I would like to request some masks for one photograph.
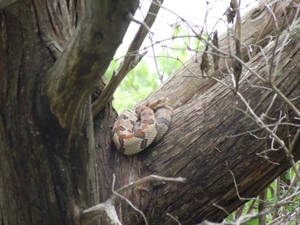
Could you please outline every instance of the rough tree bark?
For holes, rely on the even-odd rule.
[[[255,196],[276,177],[291,165],[282,151],[269,153],[270,160],[280,164],[276,165],[256,155],[264,150],[268,140],[258,140],[248,135],[233,137],[229,136],[256,128],[256,124],[236,108],[246,108],[231,91],[213,81],[199,78],[199,61],[193,59],[180,70],[159,90],[149,97],[167,96],[175,110],[173,122],[170,130],[161,142],[136,156],[127,157],[117,153],[111,141],[111,128],[116,115],[110,104],[96,117],[92,118],[90,98],[97,82],[106,69],[124,35],[132,15],[137,7],[138,1],[96,1],[23,0],[0,9],[0,181],[0,224],[80,224],[80,211],[110,198],[113,172],[117,180],[116,187],[120,187],[149,174],[169,176],[181,176],[187,178],[186,184],[163,183],[159,182],[145,184],[124,194],[138,207],[144,211],[151,224],[176,224],[166,213],[178,217],[182,224],[194,224],[204,219],[220,220],[227,215],[214,204],[221,206],[230,212],[244,202],[237,197],[232,174],[237,182],[239,194],[243,197]],[[289,99],[299,96],[300,73],[299,33],[297,29],[281,55],[281,76],[276,77],[275,83]],[[261,81],[248,73],[243,75],[240,89],[259,116],[265,110],[272,99],[272,93],[249,87],[254,84],[259,85]],[[242,40],[248,44],[258,43],[258,39],[252,38],[254,33],[260,33],[263,38],[273,30],[267,26],[261,31],[262,21],[268,22],[268,13],[261,8],[250,12],[244,23],[252,23],[253,31],[245,33]],[[142,218],[122,201],[118,203],[119,218],[126,224],[143,224]],[[266,76],[266,62],[260,53],[247,64],[262,76]],[[277,99],[270,112],[270,116],[276,116],[284,103]],[[296,159],[300,158],[299,140],[293,153]],[[272,43],[264,49],[269,56],[272,52]],[[222,49],[226,49],[226,41],[220,41]],[[292,8],[288,11],[291,18],[296,9]],[[299,98],[293,102],[299,109],[300,103]],[[221,63],[217,76],[224,68]],[[263,130],[255,135],[265,135]],[[287,26],[283,22],[282,29]],[[264,47],[267,43],[259,43]]]
[[[93,132],[93,125],[89,97],[93,91],[99,75],[104,73],[123,37],[130,21],[129,16],[134,13],[138,5],[138,0],[124,1],[85,1],[62,1],[26,0],[19,1],[0,11],[0,93],[0,106],[1,110],[0,129],[1,145],[0,152],[0,220],[2,224],[80,224],[80,211],[98,202],[97,176],[95,164],[95,148]]]

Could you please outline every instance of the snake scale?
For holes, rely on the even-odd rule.
[[[173,111],[171,107],[166,104],[167,100],[166,98],[161,98],[151,103],[149,103],[142,105],[137,106],[132,110],[126,110],[120,114],[113,126],[113,141],[118,151],[126,155],[131,155],[136,154],[144,150],[151,144],[160,140],[168,130],[171,122],[172,118]]]

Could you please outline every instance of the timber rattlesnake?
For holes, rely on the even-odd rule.
[[[126,110],[120,114],[115,123],[113,127],[113,141],[117,149],[121,152],[126,155],[132,155],[140,152],[147,148],[151,143],[159,141],[164,135],[167,131],[171,122],[173,112],[172,108],[166,105],[167,98],[162,98],[154,102],[143,105],[137,106],[132,110]]]

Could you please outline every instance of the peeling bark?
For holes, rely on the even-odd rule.
[[[248,135],[228,138],[228,136],[256,128],[256,124],[236,109],[244,107],[238,98],[220,84],[197,77],[200,72],[200,63],[194,58],[181,69],[159,90],[148,98],[167,96],[176,110],[171,128],[162,141],[134,157],[124,156],[117,152],[111,142],[111,128],[116,115],[110,104],[93,120],[89,98],[96,84],[106,69],[127,28],[129,21],[126,15],[135,11],[138,1],[92,1],[24,0],[0,9],[0,193],[0,225],[17,224],[69,224],[80,225],[80,212],[108,199],[111,195],[113,172],[116,176],[116,189],[147,175],[180,176],[187,178],[186,184],[154,182],[145,184],[124,193],[135,205],[145,212],[150,224],[175,224],[165,213],[178,217],[182,224],[194,224],[204,219],[221,220],[226,214],[213,204],[217,204],[231,212],[244,202],[237,198],[232,173],[237,182],[239,193],[242,197],[255,196],[277,176],[290,166],[283,151],[272,152],[267,156],[279,166],[257,156],[265,147],[269,140],[259,141]],[[276,77],[275,83],[288,98],[299,96],[300,77],[299,35],[297,31],[284,50],[280,63],[281,76]],[[255,76],[243,73],[241,79],[240,89],[258,114],[264,112],[272,97],[271,92],[250,88],[248,83],[261,84]],[[261,27],[262,21],[268,22],[268,13],[260,8],[250,13],[241,26],[252,26],[254,31],[242,33],[243,43],[252,44],[260,42],[255,34]],[[125,224],[143,224],[141,217],[122,202],[118,202],[117,212],[121,222]],[[265,60],[257,50],[257,55],[247,64],[262,76],[266,76]],[[276,117],[283,103],[278,99],[269,113]],[[298,140],[294,152],[295,160],[300,158],[300,144]],[[227,51],[227,40],[220,38],[219,43],[222,50]],[[272,29],[267,23],[261,37],[270,33]],[[105,224],[108,218],[101,218],[93,224]],[[220,70],[214,74],[219,75],[225,68],[220,59]],[[294,11],[293,7],[288,12],[288,18],[292,18]],[[299,98],[293,102],[299,109],[300,103]],[[266,135],[262,130],[255,135]],[[273,50],[266,48],[268,54]],[[247,60],[245,52],[241,55]],[[282,29],[286,26],[283,22]]]

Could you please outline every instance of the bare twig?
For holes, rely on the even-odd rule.
[[[288,188],[288,189],[283,197],[284,198],[288,196],[288,195],[297,184],[297,181],[295,173],[291,180],[291,182]],[[300,167],[298,164],[298,169],[300,169]]]
[[[107,222],[108,225],[122,225],[118,218],[117,213],[115,208],[114,203],[112,199],[108,199],[108,200],[102,203],[96,205],[87,209],[83,210],[81,213],[81,224],[84,225],[91,223],[94,220],[98,217],[101,216],[103,216]]]
[[[256,199],[254,201],[253,199],[246,213],[247,214],[253,213],[252,212],[255,207]]]
[[[135,51],[130,52],[132,56],[138,54],[139,51],[145,51],[151,48],[153,48],[154,45],[163,44],[161,43],[167,42],[173,40],[188,38],[198,38],[194,35],[177,35],[179,36],[174,36],[167,38],[155,41],[156,42],[151,42],[150,44],[143,47],[142,48]],[[127,55],[123,55],[115,59],[115,60],[119,60],[125,58],[126,56]],[[199,50],[190,49],[190,51],[192,51],[196,52]],[[183,48],[181,49],[178,50],[187,50]],[[162,45],[162,47],[166,47],[166,45]]]
[[[127,202],[132,208],[142,216],[146,225],[149,225],[148,221],[145,215],[141,210],[134,206],[134,204],[127,198],[123,196],[114,190],[115,182],[115,174],[113,174],[112,190],[112,193],[116,196]]]
[[[238,185],[236,181],[234,173],[233,174],[232,170],[228,169],[233,178],[234,185],[235,187],[236,193],[239,199],[244,201],[255,200],[257,199],[251,198],[245,198],[240,196],[238,188]]]
[[[275,188],[274,199],[275,200],[274,203],[276,205],[279,200],[280,196],[280,178],[279,176],[276,180]],[[272,217],[273,219],[277,217],[278,217],[278,209],[280,209],[276,206],[275,206],[273,212],[273,217]]]
[[[155,175],[150,175],[146,177],[140,179],[135,182],[131,183],[120,188],[116,190],[114,189],[115,183],[115,176],[113,173],[112,191],[113,195],[106,201],[89,208],[82,211],[81,216],[81,223],[84,225],[89,223],[99,216],[104,216],[112,221],[111,225],[121,225],[116,213],[114,204],[115,204],[116,197],[118,197],[125,201],[136,211],[141,214],[145,221],[146,225],[148,225],[148,222],[143,212],[133,205],[130,200],[120,194],[120,193],[138,186],[146,182],[153,181],[158,180],[156,181],[178,182],[184,182],[187,180],[184,178],[180,177],[174,178],[170,177],[166,177]]]
[[[236,225],[245,224],[245,223],[250,221],[253,219],[263,215],[267,215],[268,213],[272,212],[274,207],[276,206],[280,206],[285,205],[290,203],[290,199],[298,195],[299,195],[300,192],[296,192],[287,198],[275,204],[266,205],[266,210],[263,211],[258,213],[250,213],[249,209],[247,213],[247,214],[241,216],[235,220],[233,221],[229,221],[226,219],[224,220],[220,223],[214,223],[206,221],[203,222],[197,225]],[[251,208],[253,208],[255,201],[253,201],[250,207]],[[271,224],[273,224],[275,223],[274,219]],[[282,219],[280,218],[276,218],[276,220]]]
[[[225,208],[221,206],[216,203],[213,203],[212,205],[224,212],[228,217],[230,214]]]
[[[147,14],[144,20],[141,24],[139,29],[136,34],[127,51],[127,53],[123,61],[117,71],[115,75],[111,79],[107,86],[104,89],[97,100],[93,103],[93,116],[95,117],[107,104],[111,99],[115,91],[128,72],[136,66],[141,58],[137,54],[132,55],[132,52],[137,52],[140,48],[143,42],[155,20],[162,3],[163,3],[163,0],[157,1],[159,0],[153,0],[151,4]],[[133,17],[132,15],[132,21],[138,22]]]
[[[259,218],[259,225],[264,225],[266,220],[266,216],[263,212],[265,211],[265,203],[267,191],[267,188],[263,189],[259,195],[258,211],[259,215],[258,220]]]
[[[296,106],[280,91],[272,82],[271,86],[272,84],[272,89],[278,94],[280,98],[290,106],[297,115],[299,118],[300,116],[300,112]]]
[[[296,143],[298,140],[300,136],[300,130],[299,128],[294,136],[289,148],[289,151],[292,153],[295,147]]]
[[[265,35],[271,30],[272,24],[272,16],[270,16],[267,21],[262,30],[259,34],[256,39],[256,41],[253,51],[251,55],[252,58],[257,54],[258,50],[259,47],[261,50],[259,43],[263,41],[264,41]],[[276,7],[276,5],[275,5],[274,10]],[[266,3],[265,6],[266,8]],[[276,4],[278,3],[274,3]]]
[[[240,7],[240,3],[237,2],[237,0],[231,0],[231,4],[233,9],[234,10],[236,15],[235,32],[235,50],[236,54],[235,54],[237,58],[241,58],[241,22]],[[235,80],[235,92],[239,91],[238,90],[238,87],[240,76],[242,72],[242,64],[241,62],[236,60],[232,60],[232,64],[233,72]]]
[[[174,216],[172,214],[168,213],[166,213],[166,215],[173,219],[178,225],[181,225],[180,221]]]
[[[279,51],[276,64],[274,69],[275,73],[278,71],[279,66],[281,58],[282,53],[284,49],[284,47],[287,43],[290,37],[291,33],[291,31],[295,28],[296,24],[296,20],[298,17],[300,13],[300,8],[299,5],[296,9],[296,11],[293,20],[288,28],[288,31],[290,31],[286,33],[283,41],[281,45],[282,46]],[[270,80],[271,86],[275,93],[277,93],[282,100],[288,104],[297,115],[299,118],[300,116],[300,112],[294,104],[280,91],[280,89],[275,86],[271,78]],[[274,48],[273,52],[272,61],[273,63],[273,57],[275,57],[275,48],[278,44],[279,40],[279,36],[278,34]],[[275,15],[273,18],[275,17],[274,21],[276,29],[276,30],[279,29],[278,26]],[[270,74],[271,74],[271,69],[269,70]],[[271,66],[273,66],[273,64],[272,62]]]
[[[234,218],[235,220],[239,218],[240,218],[240,217],[242,214],[246,205],[247,204],[244,204],[238,208],[235,212]]]
[[[277,96],[277,94],[275,94],[272,99],[272,100],[267,109],[264,113],[261,113],[263,114],[259,117],[263,120],[265,120],[265,118],[266,118],[274,103]]]
[[[272,80],[272,73],[274,65],[273,64],[276,55],[275,53],[277,49],[279,42],[279,38],[280,34],[278,22],[276,17],[272,9],[266,4],[265,7],[267,10],[271,15],[269,21],[269,23],[274,24],[273,27],[275,31],[276,36],[275,43],[273,47],[273,48],[270,61],[269,62],[267,65],[269,66],[269,72],[268,70],[269,76],[269,81],[271,84]],[[277,2],[276,2],[273,8],[275,10],[276,10]]]
[[[259,118],[250,106],[246,100],[240,92],[237,92],[237,94],[242,101],[246,106],[249,112],[253,117],[258,125],[260,127],[264,128],[276,141],[283,149],[295,172],[297,179],[300,180],[300,174],[292,155],[282,139],[279,138],[269,127],[265,126],[264,122]]]
[[[181,177],[174,178],[170,177],[166,177],[155,175],[149,175],[149,176],[142,178],[138,180],[133,183],[131,183],[120,188],[116,190],[119,193],[123,192],[127,190],[138,186],[144,183],[157,180],[158,181],[176,182],[180,182],[182,183],[186,181],[186,179]]]

